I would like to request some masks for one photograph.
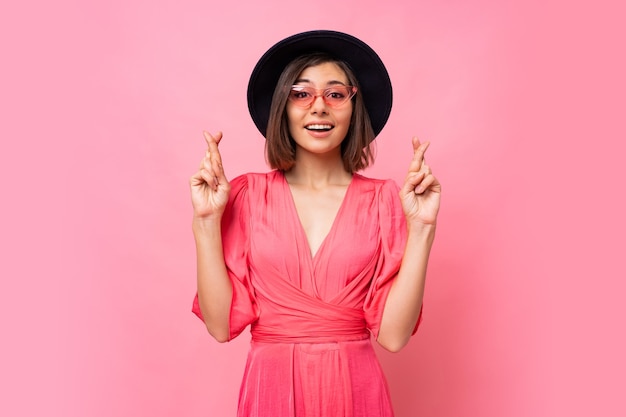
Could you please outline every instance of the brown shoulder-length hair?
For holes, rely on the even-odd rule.
[[[278,81],[273,95],[266,135],[266,155],[267,161],[271,168],[286,171],[294,165],[296,145],[289,132],[286,106],[291,87],[305,68],[330,62],[335,64],[344,71],[350,85],[357,87],[357,94],[352,98],[353,108],[349,129],[346,136],[341,145],[341,155],[345,169],[351,173],[364,169],[372,163],[374,159],[370,146],[375,136],[360,90],[358,82],[353,72],[345,62],[338,60],[327,54],[321,53],[312,53],[295,59],[285,67]]]

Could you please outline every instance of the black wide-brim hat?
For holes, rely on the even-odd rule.
[[[262,135],[266,136],[272,97],[279,78],[286,66],[296,58],[309,53],[322,52],[346,63],[351,69],[358,80],[360,89],[357,94],[361,94],[376,136],[381,132],[389,117],[392,105],[392,88],[389,75],[381,59],[371,47],[355,37],[342,32],[323,30],[316,30],[296,34],[280,41],[270,48],[260,59],[253,70],[249,82],[247,95],[249,111],[255,124]]]

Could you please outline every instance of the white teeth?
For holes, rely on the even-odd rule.
[[[332,126],[330,125],[317,124],[314,124],[306,126],[306,129],[311,130],[328,130],[332,129]]]

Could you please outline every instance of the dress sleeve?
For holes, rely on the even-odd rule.
[[[377,264],[375,270],[371,285],[365,300],[364,309],[366,322],[374,337],[378,338],[384,308],[391,287],[399,271],[403,256],[407,238],[407,230],[406,221],[398,195],[400,189],[395,182],[389,180],[383,183],[379,192],[379,212],[380,238]],[[421,310],[412,334],[416,332],[422,319],[422,312]]]
[[[255,321],[259,315],[253,289],[250,282],[248,263],[249,231],[250,213],[249,209],[248,184],[247,176],[243,175],[232,180],[229,198],[222,220],[222,239],[225,262],[228,274],[231,281],[233,290],[229,322],[229,340],[233,339],[243,331],[247,325]],[[193,301],[192,312],[203,320],[199,305],[197,292]]]

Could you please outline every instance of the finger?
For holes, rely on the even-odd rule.
[[[424,155],[430,144],[430,142],[421,143],[415,136],[413,139],[414,153],[413,158],[410,164],[409,171],[415,172],[420,170],[424,161]]]
[[[201,174],[201,170],[199,170],[191,176],[189,181],[191,187],[202,185],[204,183],[205,183],[204,179],[203,179]]]
[[[404,184],[401,190],[401,195],[406,195],[414,192],[416,187],[424,180],[425,174],[421,172],[410,172],[407,176]]]
[[[218,144],[221,140],[223,135],[221,131],[219,131],[214,135],[213,135],[207,131],[203,131],[203,135],[208,146],[210,148],[212,143]]]
[[[430,145],[430,142],[428,142],[420,143],[418,139],[414,144],[416,143],[419,145],[416,147],[414,147],[414,159],[421,161],[425,160],[424,159],[424,156],[426,151]]]
[[[221,155],[218,148],[219,140],[220,142],[222,135],[220,131],[214,138],[209,132],[204,132],[208,147],[206,154],[208,156],[213,160],[217,160],[221,165]]]
[[[223,135],[221,131],[219,131],[214,135],[206,131],[202,131],[208,148],[205,152],[205,158],[203,162],[202,168],[206,169],[213,178],[213,179],[207,182],[215,191],[221,183],[228,185],[228,181],[225,175],[222,163],[221,155],[218,148],[218,145],[222,139]]]
[[[418,194],[422,194],[426,191],[432,188],[436,185],[438,185],[438,182],[436,178],[432,174],[424,177],[424,178],[415,189],[415,193]]]
[[[207,142],[209,146],[207,152],[210,157],[212,171],[216,177],[216,184],[223,182],[227,182],[224,171],[222,162],[221,155],[218,148],[219,141],[221,141],[222,133],[218,132],[215,136],[211,136],[208,132],[204,132],[207,136]]]
[[[218,149],[218,145],[222,138],[222,132],[219,130],[215,136],[205,130],[203,133],[207,144],[208,148],[205,154],[209,159],[214,172],[217,173],[221,170],[219,168],[221,165],[221,156]],[[215,182],[217,183],[217,179]]]
[[[215,152],[210,152],[210,158],[208,159],[208,163],[211,169],[212,174],[214,174],[216,178],[216,183],[223,180],[225,181],[225,176],[220,153],[216,150]]]
[[[208,177],[212,179],[206,182],[212,186],[218,184],[218,176],[220,176],[220,169],[222,168],[217,167],[213,159],[207,151],[207,155],[202,161],[200,167],[200,171],[206,171]]]
[[[210,152],[206,151],[205,154],[205,155],[201,160],[199,167],[199,169],[201,169],[206,166],[210,166],[211,155]]]
[[[213,169],[213,164],[212,160],[210,156],[206,156],[208,157],[203,158],[202,163],[201,161],[200,169],[205,169],[209,171],[212,171]]]
[[[412,144],[414,153],[415,153],[421,144],[421,143],[418,137],[417,136],[413,136],[415,137],[412,137]]]
[[[217,179],[213,172],[210,172],[212,171],[207,169],[203,169],[199,171],[202,178],[205,182],[212,190],[216,191],[217,189],[218,184],[217,183]]]
[[[213,160],[212,165],[212,170],[211,170],[214,176],[214,182],[217,187],[220,183],[224,183],[228,181],[226,181],[223,168],[221,164]]]
[[[209,159],[210,161],[211,153],[209,149],[209,148],[212,142],[216,142],[215,137],[208,132],[207,131],[203,131],[203,136],[207,144],[207,148],[205,152],[204,158],[201,162],[200,167],[201,169],[202,167],[205,159]],[[221,138],[221,131],[217,133],[220,134],[220,140]]]

